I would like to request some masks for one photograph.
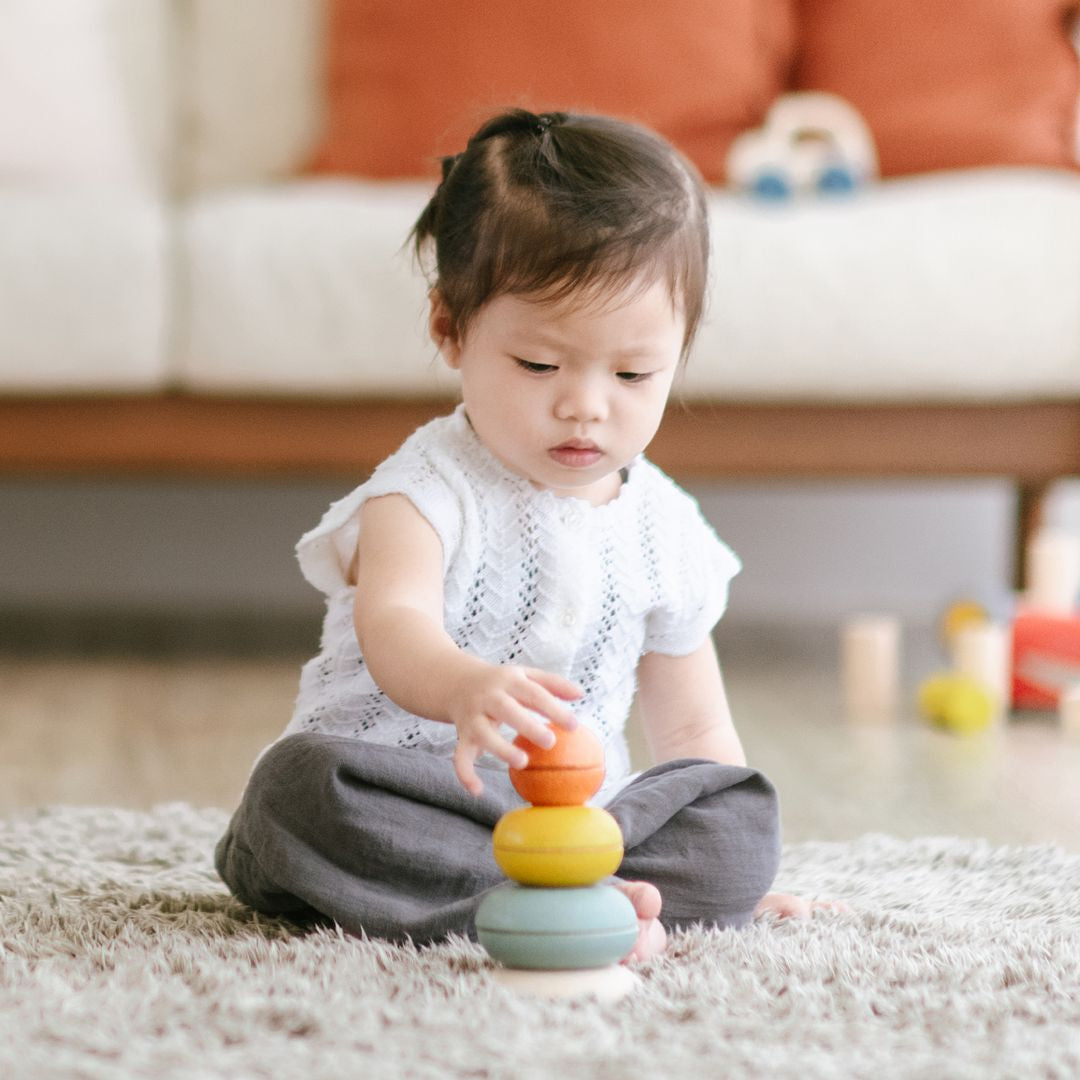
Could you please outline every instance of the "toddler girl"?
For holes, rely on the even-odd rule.
[[[709,243],[703,186],[693,168],[657,135],[609,118],[514,110],[489,120],[443,168],[442,182],[413,229],[417,254],[435,253],[429,329],[444,361],[461,375],[462,405],[418,430],[357,489],[335,504],[297,546],[301,571],[328,599],[320,653],[303,668],[295,714],[280,739],[262,752],[216,856],[218,871],[237,897],[263,912],[331,918],[350,932],[426,943],[452,933],[469,934],[481,893],[505,880],[493,861],[490,831],[503,813],[520,804],[506,769],[527,759],[511,742],[518,733],[543,747],[555,740],[548,725],[586,724],[604,743],[608,778],[593,802],[606,806],[622,828],[627,851],[616,882],[635,903],[642,929],[633,955],[641,959],[664,948],[665,929],[694,923],[738,927],[767,906],[783,913],[806,910],[794,897],[765,897],[778,863],[779,836],[775,790],[748,766],[729,713],[711,637],[739,562],[701,517],[697,503],[641,455],[659,426],[673,380],[693,341],[703,308]],[[631,777],[623,729],[635,691],[654,767]]]

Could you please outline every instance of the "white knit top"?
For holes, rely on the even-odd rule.
[[[553,671],[580,685],[584,696],[569,705],[579,719],[599,736],[606,750],[607,780],[594,802],[603,805],[627,779],[630,769],[624,727],[635,690],[637,661],[646,652],[685,656],[701,645],[726,606],[728,584],[741,564],[703,518],[696,501],[641,455],[629,467],[617,496],[604,506],[542,490],[501,464],[477,438],[460,404],[454,412],[421,427],[360,486],[330,507],[318,525],[300,539],[296,552],[303,575],[327,596],[320,652],[303,667],[294,714],[282,736],[305,731],[325,732],[451,756],[457,739],[454,726],[415,716],[391,701],[373,680],[360,653],[353,622],[354,588],[345,579],[359,536],[358,512],[366,499],[392,493],[405,494],[435,530],[443,547],[444,627],[459,648],[496,664],[515,664]]]

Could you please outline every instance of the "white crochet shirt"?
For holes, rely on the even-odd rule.
[[[726,606],[728,584],[741,564],[703,518],[696,501],[641,455],[629,466],[617,497],[603,506],[541,490],[500,463],[477,438],[460,404],[454,412],[421,427],[360,486],[330,507],[318,525],[299,540],[296,553],[304,576],[327,596],[320,652],[303,667],[294,714],[281,737],[298,732],[324,732],[451,756],[457,740],[454,726],[413,715],[390,700],[373,680],[361,655],[353,624],[354,587],[345,580],[359,534],[358,512],[366,499],[391,493],[405,494],[433,527],[443,548],[444,626],[459,648],[496,664],[515,664],[553,671],[580,685],[584,696],[569,705],[580,721],[598,734],[605,748],[607,777],[594,802],[603,806],[629,778],[630,768],[624,728],[634,693],[638,659],[647,652],[686,655],[700,647]]]

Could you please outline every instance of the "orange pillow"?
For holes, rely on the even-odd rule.
[[[1080,106],[1080,64],[1069,38],[1069,23],[1080,7],[1074,0],[800,0],[799,55],[795,72],[795,89],[831,91],[849,100],[862,114],[876,138],[882,175],[990,165],[1074,166],[1077,111]]]
[[[491,113],[504,107],[605,113],[641,122],[660,132],[694,160],[707,180],[723,181],[723,163],[729,143],[741,130],[756,126],[788,78],[794,45],[792,0],[612,0],[608,3],[558,0],[329,0],[328,124],[314,170],[382,178],[437,175],[439,156],[463,150],[467,138]]]

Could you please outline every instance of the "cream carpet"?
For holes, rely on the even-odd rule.
[[[642,969],[644,987],[621,1004],[520,1000],[491,982],[482,950],[461,939],[425,951],[349,938],[332,928],[308,930],[257,915],[229,898],[212,869],[211,849],[227,818],[223,812],[167,803],[145,813],[110,809],[53,808],[0,821],[0,1077],[179,1078],[559,1077],[800,1077],[1070,1077],[1080,1074],[1080,858],[1052,847],[997,848],[977,841],[936,838],[908,841],[872,834],[852,843],[807,843],[788,847],[777,887],[848,900],[854,910],[801,922],[765,920],[742,933],[696,931],[677,936],[668,955]]]

